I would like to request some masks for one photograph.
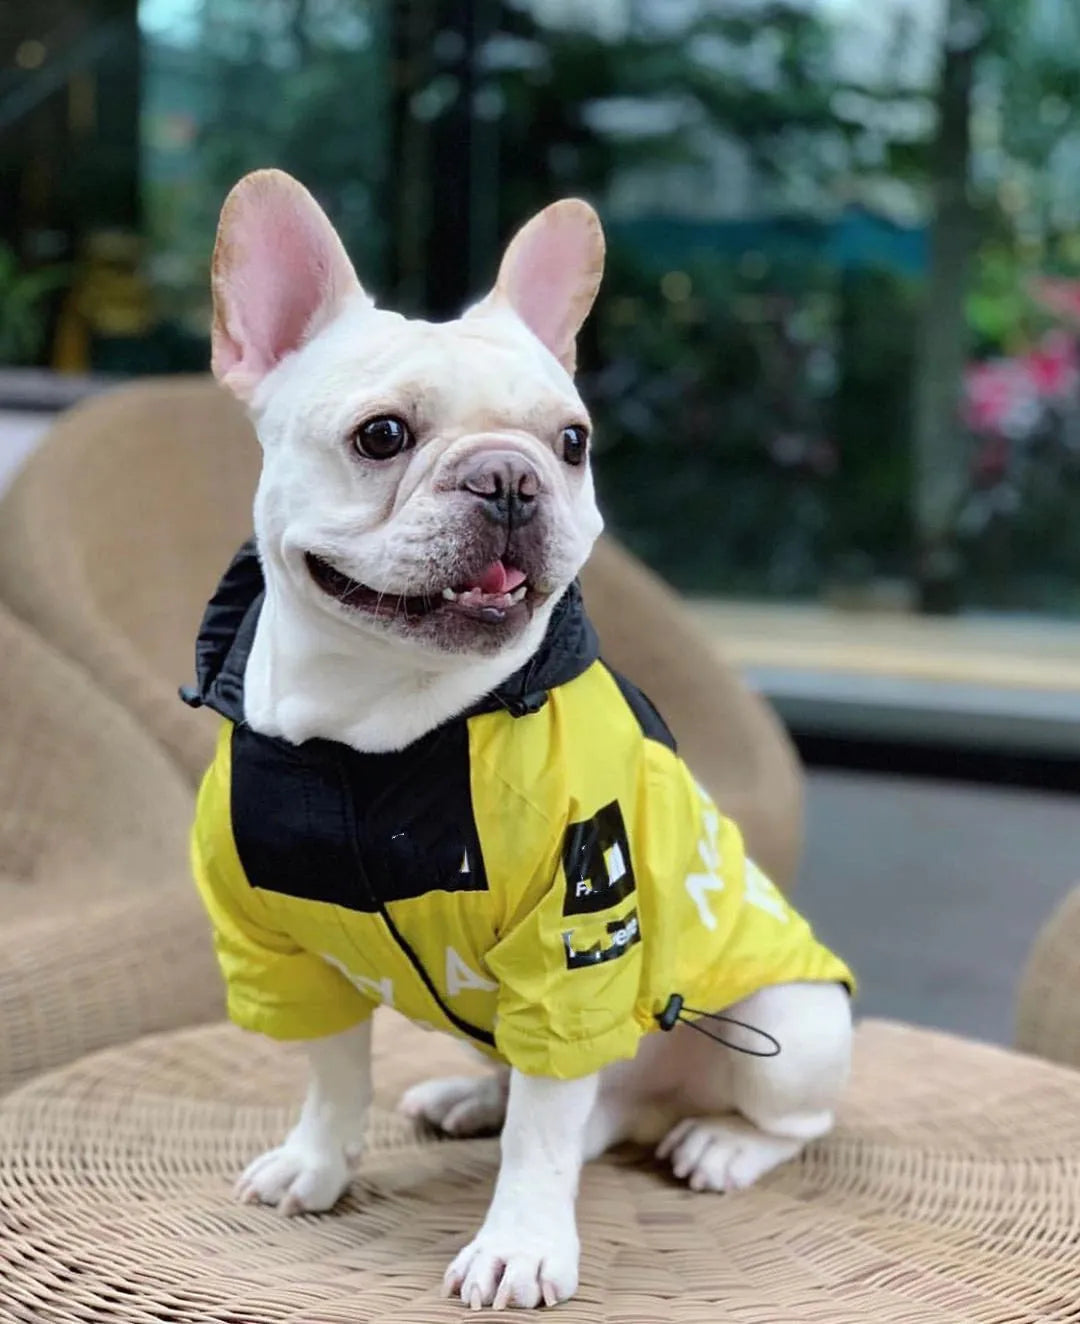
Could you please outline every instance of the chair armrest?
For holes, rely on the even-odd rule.
[[[133,1039],[142,1034],[205,1022],[224,1016],[223,985],[213,957],[209,926],[193,890],[172,882],[161,887],[150,887],[86,907],[66,909],[62,917],[40,915],[0,927],[0,1095],[35,1074],[68,1062],[94,1050]]]
[[[1017,1047],[1026,1052],[1080,1069],[1080,886],[1076,886],[1045,925],[1036,939],[1020,982],[1017,1004],[1015,1039]]]

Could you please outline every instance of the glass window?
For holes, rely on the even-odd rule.
[[[374,292],[407,311],[450,316],[491,279],[500,245],[525,216],[557,196],[579,192],[600,207],[611,244],[606,285],[581,349],[583,387],[600,424],[599,484],[613,526],[677,586],[696,593],[929,608],[988,607],[1073,615],[1080,611],[1080,7],[1064,0],[628,0],[149,0],[49,1],[20,16],[7,36],[0,90],[0,191],[8,198],[0,229],[0,360],[77,372],[201,371],[206,362],[208,257],[222,195],[244,170],[273,163],[299,176],[323,202]]]

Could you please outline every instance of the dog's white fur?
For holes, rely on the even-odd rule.
[[[561,202],[534,217],[508,248],[493,294],[457,321],[435,326],[376,309],[363,291],[328,221],[300,184],[270,170],[241,180],[223,210],[215,261],[214,370],[249,406],[265,454],[254,521],[268,588],[245,679],[246,717],[254,729],[295,742],[323,736],[369,752],[400,748],[451,717],[517,670],[537,648],[557,599],[579,572],[601,527],[588,466],[568,467],[556,452],[562,428],[588,419],[573,384],[574,340],[599,284],[604,246],[598,220],[584,202]],[[784,985],[763,990],[729,1011],[780,1039],[782,1055],[766,1060],[727,1052],[686,1028],[645,1038],[636,1058],[575,1082],[516,1073],[430,1082],[407,1092],[401,1108],[458,1136],[501,1126],[502,1162],[489,1212],[478,1234],[448,1268],[444,1286],[472,1307],[553,1304],[576,1291],[579,1253],[573,1206],[582,1162],[624,1139],[653,1143],[694,1189],[725,1191],[743,1187],[829,1129],[850,1062],[851,1022],[847,993],[833,985]],[[462,635],[447,639],[341,606],[315,585],[304,562],[307,551],[325,558],[352,579],[393,596],[449,587],[482,536],[460,474],[493,450],[523,458],[537,475],[544,515],[530,546],[530,580],[538,593],[530,619],[495,649]],[[370,1029],[364,1026],[308,1045],[312,1079],[300,1120],[281,1146],[253,1162],[238,1182],[239,1198],[277,1204],[284,1213],[331,1208],[349,1183],[349,1164],[360,1153],[371,1092]],[[381,413],[411,418],[419,445],[387,464],[359,459],[347,440],[361,421]]]
[[[601,528],[588,468],[579,475],[560,463],[551,447],[514,422],[523,414],[541,436],[587,414],[566,374],[509,309],[491,310],[448,325],[418,324],[379,310],[354,295],[329,327],[289,356],[257,389],[252,404],[265,454],[255,505],[255,530],[266,571],[267,594],[246,677],[246,715],[255,729],[296,742],[326,734],[363,750],[400,749],[479,698],[525,662],[543,638],[555,595],[536,614],[522,637],[490,659],[419,647],[415,640],[371,632],[360,639],[350,612],[328,611],[325,596],[311,584],[302,554],[317,550],[356,580],[390,595],[421,591],[441,567],[441,586],[452,584],[459,553],[461,507],[469,499],[448,482],[463,465],[492,445],[524,450],[541,473],[550,494],[553,530],[546,588],[561,590],[574,578]],[[391,465],[360,464],[341,442],[364,416],[403,411],[402,400],[429,413],[434,437]],[[485,360],[492,378],[478,391],[473,361]]]

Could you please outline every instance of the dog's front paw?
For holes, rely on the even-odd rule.
[[[477,1237],[456,1258],[446,1272],[443,1285],[445,1296],[457,1296],[474,1311],[489,1305],[498,1310],[511,1306],[533,1308],[542,1305],[553,1306],[574,1296],[578,1283],[579,1243],[572,1213],[560,1225],[552,1224],[541,1230],[515,1221],[483,1228]]]
[[[260,1203],[277,1206],[282,1214],[289,1215],[330,1210],[347,1188],[350,1181],[349,1161],[344,1148],[336,1146],[316,1146],[290,1137],[284,1144],[261,1155],[246,1168],[234,1187],[235,1198],[244,1203]]]

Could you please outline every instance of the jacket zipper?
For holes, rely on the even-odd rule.
[[[492,1033],[471,1024],[446,1005],[429,974],[412,947],[398,929],[381,897],[377,895],[364,869],[357,821],[348,781],[339,759],[337,769],[351,829],[357,874],[367,898],[375,908],[395,943],[425,987],[442,1014],[459,1032],[488,1047],[495,1048],[495,1039]]]

